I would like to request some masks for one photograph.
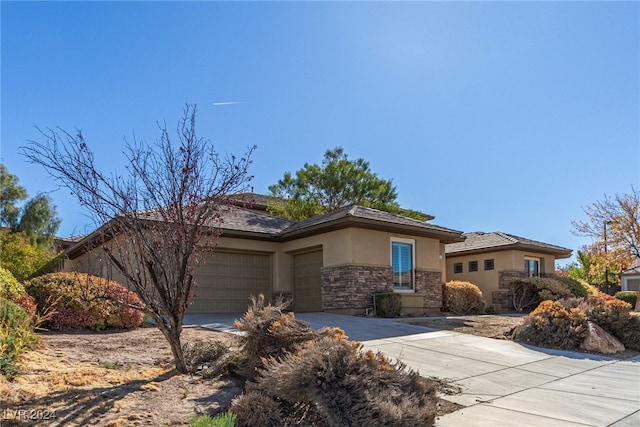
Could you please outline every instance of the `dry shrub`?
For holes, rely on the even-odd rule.
[[[466,281],[449,281],[444,285],[443,294],[444,310],[456,314],[462,315],[477,314],[482,313],[484,306],[481,290],[474,284]]]
[[[217,340],[205,342],[201,341],[183,344],[183,349],[185,360],[190,371],[195,372],[205,378],[215,378],[223,375],[234,374],[238,371],[244,362],[241,356],[241,353],[232,349],[224,342]]]
[[[248,376],[255,379],[247,383],[245,393],[234,401],[231,409],[238,417],[238,426],[291,426],[295,425],[316,426],[376,425],[381,426],[421,426],[432,425],[436,411],[435,382],[423,378],[400,363],[393,363],[380,353],[364,352],[360,343],[349,341],[343,330],[326,328],[318,332],[311,331],[307,324],[296,319],[292,313],[282,313],[283,304],[264,305],[264,298],[255,299],[243,319],[236,322],[236,327],[245,332],[243,349],[246,353]]]
[[[276,427],[283,426],[283,420],[280,411],[280,404],[271,397],[259,392],[252,391],[244,393],[234,399],[230,411],[237,415],[236,424],[239,426],[264,427],[271,426]]]
[[[421,377],[415,372],[406,370],[402,363],[392,363],[380,353],[364,352],[360,343],[348,341],[344,335],[335,334],[307,342],[296,354],[288,354],[279,359],[271,358],[267,361],[256,382],[247,384],[247,393],[260,393],[279,403],[276,414],[280,414],[284,421],[282,425],[346,426],[374,425],[381,426],[427,426],[433,424],[436,411],[435,387],[433,383]],[[259,409],[249,406],[248,410],[255,412]]]
[[[619,339],[626,348],[636,350],[640,350],[640,317],[631,315],[632,306],[628,303],[613,297],[607,296],[606,298],[598,297],[591,297],[579,299],[570,299],[562,303],[569,307],[576,307],[584,312],[587,319],[597,324],[612,335]]]
[[[94,330],[109,328],[131,329],[140,326],[144,315],[141,311],[128,307],[116,301],[137,306],[143,306],[137,295],[118,283],[87,274],[81,273],[52,273],[35,278],[25,283],[26,291],[34,297],[39,309],[52,313],[43,326],[55,330],[78,329],[88,328]]]
[[[524,318],[523,323],[514,329],[513,340],[543,347],[570,350],[577,349],[588,333],[587,318],[581,308],[567,308],[559,301],[546,300],[541,303],[530,315]]]
[[[508,285],[511,293],[513,307],[518,311],[523,311],[535,307],[543,301],[549,300],[553,301],[574,296],[567,285],[557,279],[547,278],[532,277],[530,278],[523,278],[511,280]]]
[[[280,300],[273,304],[264,305],[264,297],[261,293],[258,298],[252,297],[252,302],[242,319],[235,321],[235,327],[240,331],[245,333],[242,339],[242,350],[246,357],[246,363],[242,373],[247,378],[251,378],[256,374],[256,369],[263,366],[263,358],[274,357],[279,358],[290,352],[295,352],[300,344],[316,338],[320,334],[311,330],[306,322],[296,319],[293,312],[284,313],[284,310],[290,302]]]

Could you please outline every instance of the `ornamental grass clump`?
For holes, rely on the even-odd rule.
[[[472,283],[464,281],[448,281],[443,288],[443,305],[445,311],[460,315],[469,315],[482,313],[484,309],[484,303],[482,297],[482,293],[478,286]]]
[[[43,326],[55,330],[84,329],[98,330],[109,328],[132,329],[141,325],[143,318],[143,314],[140,310],[120,304],[120,302],[137,307],[142,307],[142,303],[136,294],[119,283],[83,273],[53,273],[37,277],[25,283],[25,287],[28,293],[33,296],[40,310],[52,312]]]

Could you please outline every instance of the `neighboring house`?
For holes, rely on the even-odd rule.
[[[509,280],[520,277],[543,276],[555,273],[555,260],[570,257],[572,251],[565,248],[520,237],[500,232],[474,232],[464,234],[465,241],[446,244],[446,276],[448,280],[458,280],[471,282],[479,287],[487,304],[497,304],[505,307],[509,305],[507,285]]]
[[[462,232],[368,208],[353,206],[300,222],[293,222],[267,214],[267,198],[257,197],[249,207],[238,206],[225,215],[221,235],[214,252],[205,253],[197,271],[198,293],[189,313],[242,312],[246,310],[250,295],[264,294],[268,300],[281,295],[293,297],[293,310],[300,312],[321,311],[349,314],[363,314],[373,307],[374,293],[397,292],[402,295],[404,313],[420,314],[439,312],[442,304],[442,283],[446,280],[445,245],[463,241]],[[86,272],[125,282],[105,261],[100,249],[89,250],[89,243],[101,232],[98,230],[66,250],[68,257],[65,270]]]
[[[620,273],[621,283],[621,291],[633,291],[640,292],[640,265],[639,265],[623,271],[624,272]]]

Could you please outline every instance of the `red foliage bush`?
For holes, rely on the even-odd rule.
[[[142,306],[142,303],[136,294],[116,282],[83,273],[52,273],[35,278],[25,283],[25,287],[28,293],[34,297],[40,311],[52,312],[43,326],[57,330],[88,328],[98,330],[108,328],[116,328],[129,329],[137,327],[142,323],[143,315],[141,311],[126,306],[120,303]]]

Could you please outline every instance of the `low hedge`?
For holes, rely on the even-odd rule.
[[[443,306],[445,311],[460,315],[464,315],[479,314],[483,312],[484,308],[484,303],[482,297],[482,293],[478,286],[472,283],[464,281],[448,281],[443,288]]]
[[[84,273],[51,273],[33,279],[25,283],[26,290],[35,300],[40,310],[52,312],[43,326],[54,330],[85,329],[99,330],[109,328],[133,329],[141,325],[143,318],[143,313],[138,310],[124,306],[118,302],[140,306],[143,304],[136,294],[117,282],[111,281]]]

